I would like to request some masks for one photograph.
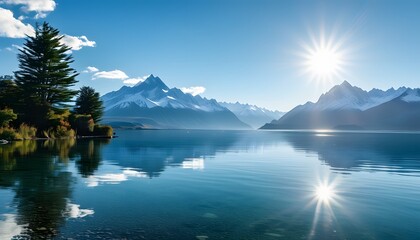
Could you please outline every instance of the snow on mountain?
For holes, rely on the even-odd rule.
[[[259,128],[264,124],[280,117],[285,114],[283,112],[268,110],[269,109],[259,107],[255,105],[244,104],[237,102],[235,103],[219,102],[219,104],[233,112],[239,119],[254,128]]]
[[[406,102],[420,102],[420,89],[408,89],[402,97],[402,100]]]
[[[399,96],[404,93],[407,89],[404,87],[399,88],[396,90],[392,88],[386,91],[384,91],[377,89],[373,89],[369,92],[365,91],[360,88],[353,86],[346,81],[345,80],[342,84],[334,86],[331,90],[326,93],[321,95],[318,101],[313,105],[312,104],[312,109],[317,110],[328,110],[351,109],[355,109],[363,111],[389,101]]]
[[[377,89],[366,91],[351,85],[346,81],[341,84],[334,87],[326,93],[321,95],[319,99],[316,103],[308,102],[306,104],[297,106],[279,119],[266,124],[261,128],[270,129],[330,129],[334,128],[339,129],[411,129],[420,129],[420,122],[417,121],[420,117],[420,89],[414,89],[403,87],[396,89],[392,88],[385,91]]]
[[[104,116],[104,121],[115,127],[122,127],[133,126],[137,128],[166,128],[189,129],[249,129],[250,127],[241,121],[230,111],[226,108],[220,105],[216,100],[204,98],[198,95],[194,96],[188,93],[183,92],[177,88],[170,88],[158,77],[151,75],[148,78],[132,87],[124,86],[118,90],[105,94],[102,98],[105,107]]]
[[[105,111],[115,108],[125,108],[129,106],[133,103],[140,107],[151,108],[157,107],[181,109],[189,109],[200,110],[208,112],[219,111],[225,111],[226,109],[218,104],[214,99],[209,100],[198,95],[194,96],[183,93],[180,89],[167,87],[160,78],[151,75],[144,81],[132,87],[123,86],[120,90],[103,95],[102,100],[104,101]]]

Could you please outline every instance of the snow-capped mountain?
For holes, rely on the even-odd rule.
[[[407,89],[404,87],[399,88],[396,90],[392,88],[386,91],[384,91],[377,89],[373,89],[369,92],[365,91],[360,88],[350,85],[346,80],[340,85],[334,86],[330,91],[325,94],[322,94],[316,104],[312,106],[314,108],[312,109],[323,110],[354,109],[362,110],[362,111],[379,105],[383,103],[391,100],[399,96],[404,93]]]
[[[205,129],[240,129],[249,127],[238,119],[235,115],[226,108],[220,105],[216,100],[204,98],[198,95],[194,96],[183,92],[177,88],[170,88],[158,77],[151,75],[148,78],[132,87],[124,86],[120,89],[106,94],[101,97],[105,108],[104,121],[115,126],[133,126],[157,128],[188,128],[192,129],[196,128]]]
[[[260,127],[266,123],[279,118],[285,114],[283,112],[268,110],[269,109],[259,107],[255,105],[244,104],[237,102],[236,103],[218,102],[221,106],[225,107],[235,114],[240,120],[249,125],[253,128],[256,129]]]
[[[167,87],[160,78],[151,75],[145,80],[132,87],[124,86],[120,90],[106,94],[102,98],[105,104],[105,112],[114,108],[125,108],[129,106],[133,103],[139,106],[148,108],[159,107],[181,109],[189,109],[200,110],[208,112],[217,111],[225,111],[226,109],[218,104],[216,100],[213,99],[209,100],[198,95],[194,96],[190,94],[183,93],[180,89]]]
[[[321,95],[316,103],[309,102],[305,104],[296,107],[279,119],[267,124],[262,127],[264,129],[278,128],[283,129],[316,129],[325,128],[330,129],[334,128],[343,129],[392,129],[409,130],[416,129],[420,130],[420,90],[403,87],[396,89],[392,88],[385,91],[374,89],[366,91],[351,85],[346,81],[341,84],[333,87],[330,91]]]

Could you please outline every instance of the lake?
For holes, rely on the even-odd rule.
[[[225,131],[150,130],[118,130],[116,139],[108,140],[24,141],[0,146],[0,239],[200,239],[418,239],[420,235],[420,133],[373,132]]]

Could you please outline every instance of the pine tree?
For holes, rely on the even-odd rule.
[[[0,109],[10,108],[13,109],[18,105],[18,100],[19,100],[17,95],[18,89],[16,85],[12,79],[4,78],[6,80],[0,80]]]
[[[33,124],[42,130],[48,127],[47,116],[51,111],[60,112],[67,108],[70,101],[78,92],[69,88],[77,82],[75,78],[78,74],[74,69],[69,66],[73,61],[72,57],[69,53],[70,48],[60,42],[63,37],[58,30],[50,26],[48,23],[44,22],[41,26],[37,25],[34,36],[27,36],[24,46],[18,55],[19,65],[19,70],[15,73],[16,83],[19,88],[23,102],[23,106],[18,110],[25,122]]]
[[[95,92],[94,88],[89,87],[85,86],[80,89],[79,94],[76,100],[76,106],[74,110],[77,114],[90,114],[95,123],[96,123],[100,121],[103,114],[103,110],[104,108],[101,100],[100,99],[99,93]]]

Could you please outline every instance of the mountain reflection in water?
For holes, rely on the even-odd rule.
[[[295,150],[317,155],[319,159],[329,166],[334,170],[346,173],[350,171],[384,171],[402,174],[420,174],[420,134],[402,133],[366,133],[344,132],[331,132],[327,134],[322,134],[315,132],[250,131],[228,131],[224,132],[198,131],[138,131],[138,134],[123,135],[119,141],[114,143],[114,148],[105,154],[111,159],[119,159],[118,165],[126,167],[139,169],[150,177],[158,177],[164,170],[166,166],[182,166],[183,162],[189,159],[199,158],[204,159],[213,157],[217,152],[244,151],[286,144],[291,145]],[[121,159],[117,156],[124,155],[133,157]]]
[[[334,172],[348,174],[356,172],[384,172],[408,176],[420,177],[420,134],[401,133],[309,132],[253,131],[217,131],[157,130],[155,131],[119,131],[119,138],[111,140],[92,139],[88,140],[22,141],[0,146],[0,191],[8,191],[13,198],[4,212],[0,212],[0,225],[11,231],[0,232],[0,238],[7,238],[14,235],[36,239],[48,239],[58,235],[68,219],[88,218],[96,215],[97,211],[73,201],[75,188],[81,188],[77,184],[90,188],[109,183],[116,184],[135,178],[153,179],[165,175],[164,171],[171,167],[205,171],[206,165],[222,153],[233,154],[259,151],[258,158],[264,159],[264,152],[272,149],[289,147],[295,152],[315,156]],[[258,172],[258,163],[253,163],[256,176],[242,176],[240,171],[231,173],[244,181],[252,179],[263,172]],[[268,219],[249,225],[259,229],[264,229]],[[204,213],[204,216],[213,216],[207,219],[218,219],[214,213]],[[279,235],[268,231],[267,238]],[[237,164],[241,164],[241,159],[233,159]],[[243,182],[252,186],[255,182]],[[227,179],[231,176],[218,175]],[[299,223],[305,230],[305,224]],[[0,196],[0,201],[7,201]],[[306,231],[299,230],[299,234]],[[244,164],[250,164],[244,160]]]

